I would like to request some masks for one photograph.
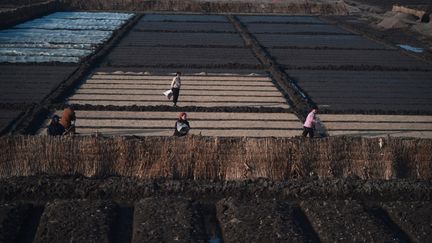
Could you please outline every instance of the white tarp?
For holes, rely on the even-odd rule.
[[[116,13],[68,12],[59,12],[18,25],[13,28],[0,31],[0,62],[18,63],[35,62],[69,62],[77,63],[84,57],[89,55],[100,45],[107,41],[113,33],[113,31],[119,28],[131,18],[133,14]]]

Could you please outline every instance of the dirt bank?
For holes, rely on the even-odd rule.
[[[291,178],[342,178],[383,179],[406,178],[428,180],[432,178],[432,151],[432,140],[422,139],[402,139],[392,138],[374,139],[339,137],[312,140],[300,138],[289,139],[285,138],[215,138],[196,136],[182,138],[164,137],[146,138],[116,137],[112,138],[94,137],[56,138],[41,136],[34,137],[0,137],[0,147],[3,152],[0,156],[0,177],[27,176],[43,174],[54,175],[83,175],[96,178],[111,176],[129,176],[141,178],[160,178],[207,180],[243,180],[263,177],[275,180],[283,180]]]
[[[273,13],[296,14],[313,14],[326,15],[337,14],[339,15],[348,14],[348,11],[343,1],[335,0],[323,0],[306,1],[302,0],[276,1],[213,1],[191,0],[160,0],[140,1],[128,0],[130,1],[108,0],[61,0],[65,7],[76,10],[105,10],[128,11],[180,11],[208,13],[222,13],[226,12],[235,13]]]

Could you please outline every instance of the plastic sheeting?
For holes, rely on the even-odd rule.
[[[59,12],[18,25],[10,29],[0,31],[0,62],[19,63],[63,62],[68,63],[78,63],[83,58],[93,53],[96,48],[105,42],[112,36],[113,32],[118,29],[131,18],[133,14],[116,13],[68,12]]]

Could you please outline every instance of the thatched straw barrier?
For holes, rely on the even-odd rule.
[[[214,180],[240,180],[264,177],[274,180],[314,177],[326,179],[337,178],[388,179],[405,178],[427,180],[432,179],[432,140],[416,139],[383,138],[381,147],[378,139],[372,139],[348,137],[332,137],[324,139],[282,138],[216,138],[193,136],[183,138],[165,137],[151,137],[143,138],[121,137],[106,138],[100,137],[60,137],[56,138],[43,136],[14,136],[0,138],[0,178],[46,174],[51,175],[83,175],[89,177],[125,176],[149,179],[156,178]]]

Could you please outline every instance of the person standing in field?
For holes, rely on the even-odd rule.
[[[187,115],[185,112],[181,112],[179,115],[179,117],[175,124],[175,130],[173,135],[179,137],[187,135],[190,129],[190,126],[188,121],[187,120]]]
[[[176,72],[176,76],[173,79],[171,85],[171,89],[173,93],[173,106],[176,107],[180,91],[181,83],[181,72],[177,71],[179,72]]]
[[[316,114],[318,110],[315,106],[309,113],[303,125],[304,130],[302,134],[303,137],[307,137],[308,133],[309,135],[309,137],[312,138],[314,137],[314,130],[316,123]]]

